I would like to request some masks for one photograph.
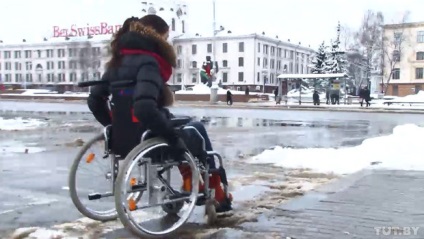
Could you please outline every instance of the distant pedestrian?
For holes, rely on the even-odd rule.
[[[313,94],[313,104],[316,105],[320,105],[320,100],[318,92],[315,90]]]
[[[280,104],[281,100],[279,97],[278,92],[278,88],[279,87],[275,88],[274,92],[275,100],[276,104]]]
[[[232,105],[233,103],[232,94],[230,90],[227,90],[227,94],[226,92],[227,96],[226,97],[227,105]]]
[[[330,102],[330,91],[328,88],[326,91],[326,104],[328,105]]]
[[[249,95],[249,87],[246,87],[245,91],[245,95]]]

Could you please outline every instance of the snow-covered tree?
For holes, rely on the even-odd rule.
[[[325,72],[325,63],[327,60],[327,54],[328,56],[327,49],[328,48],[325,44],[325,42],[322,42],[322,43],[319,47],[317,52],[316,52],[312,61],[310,65],[309,66],[311,69],[311,73],[314,74],[324,74]],[[309,81],[308,82],[309,86],[313,86],[315,88],[324,87],[326,81],[322,79],[313,79]]]
[[[327,73],[345,73],[347,72],[346,65],[347,65],[346,54],[340,47],[340,24],[339,22],[337,29],[337,35],[336,40],[332,41],[331,42],[330,51],[328,52],[327,59],[325,63],[324,71]]]
[[[309,67],[311,68],[311,73],[314,74],[321,74],[325,73],[324,71],[325,63],[327,59],[327,45],[326,47],[324,41],[319,47],[318,51],[316,52],[312,61],[312,63]]]

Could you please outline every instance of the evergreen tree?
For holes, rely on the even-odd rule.
[[[337,29],[337,36],[335,41],[331,41],[331,48],[329,52],[328,53],[324,69],[325,73],[346,73],[347,71],[347,66],[346,53],[340,49],[340,24],[339,22]]]
[[[324,74],[325,72],[325,63],[327,60],[327,54],[328,56],[327,49],[328,48],[325,44],[325,42],[321,42],[323,43],[319,46],[317,53],[316,51],[313,61],[312,59],[312,64],[308,66],[312,69],[311,72],[313,74]],[[308,82],[309,86],[314,86],[312,87],[317,88],[324,87],[326,81],[322,79],[312,79],[312,80]]]
[[[325,73],[324,69],[326,60],[327,60],[327,54],[326,49],[327,51],[327,46],[325,46],[325,42],[323,42],[319,47],[318,51],[316,52],[313,61],[312,59],[312,63],[310,66],[312,75],[313,74],[321,74]]]

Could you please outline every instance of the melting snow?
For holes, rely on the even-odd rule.
[[[37,119],[25,118],[19,117],[7,119],[2,117],[0,117],[0,130],[5,130],[9,131],[18,130],[25,130],[34,129],[38,128],[47,124],[47,123]]]
[[[278,146],[271,150],[267,150],[251,159],[247,162],[254,164],[272,164],[276,166],[287,168],[306,168],[323,173],[333,172],[337,174],[346,174],[355,172],[368,167],[373,163],[377,167],[406,170],[424,170],[424,162],[422,158],[422,139],[424,136],[424,128],[416,125],[409,124],[396,127],[391,135],[378,137],[364,140],[362,144],[356,147],[335,149],[333,148],[317,148],[301,149],[283,148]]]

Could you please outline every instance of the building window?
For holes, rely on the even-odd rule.
[[[224,83],[228,82],[228,73],[227,72],[223,72],[222,75],[222,80]]]
[[[15,82],[22,82],[22,75],[20,74],[15,74]]]
[[[197,62],[196,61],[192,61],[192,68],[197,68]]]
[[[277,57],[280,57],[281,59],[282,55],[282,48],[278,48],[277,53]]]
[[[74,72],[72,73],[70,73],[69,76],[70,82],[75,82],[77,80],[76,73]]]
[[[223,66],[224,67],[228,67],[228,61],[227,60],[223,60],[222,64]]]
[[[177,75],[177,82],[180,83],[182,82],[182,75],[183,74],[179,73]]]
[[[417,36],[417,42],[420,43],[424,43],[424,31],[418,31]]]
[[[27,58],[27,59],[32,57],[32,52],[30,50],[26,50],[25,53],[25,58]]]
[[[263,68],[267,68],[268,66],[268,60],[269,59],[265,58],[263,60]]]
[[[262,44],[258,43],[258,53],[262,52],[261,51],[261,45]]]
[[[14,54],[14,58],[18,59],[21,58],[21,52],[19,51],[15,51]]]
[[[183,46],[179,45],[177,47],[177,53],[178,55],[182,54],[182,47]]]
[[[65,69],[65,61],[59,61],[58,64],[58,69]]]
[[[274,69],[275,67],[275,61],[276,60],[272,59],[270,61],[270,69]]]
[[[192,55],[198,54],[197,53],[197,45],[193,44],[195,45],[192,45]]]
[[[12,81],[12,77],[11,74],[5,74],[5,82],[11,82]]]
[[[60,73],[59,75],[58,73],[58,82],[64,82],[65,80],[65,74],[64,73]]]
[[[239,67],[243,67],[244,65],[244,58],[243,57],[239,57],[238,59],[238,63]]]
[[[277,62],[277,70],[281,70],[281,62],[279,59]]]
[[[275,54],[275,48],[273,45],[271,48],[271,55],[274,56]]]
[[[416,55],[416,60],[424,60],[424,52],[417,52]]]
[[[238,75],[238,80],[239,82],[243,82],[244,80],[244,73],[243,72],[239,72]]]
[[[17,62],[15,62],[15,70],[19,71],[20,69],[21,71],[21,63]]]
[[[59,59],[60,58],[65,57],[65,50],[63,49],[58,49],[57,51]]]
[[[198,74],[197,73],[193,73],[192,76],[192,83],[197,83],[197,80],[198,76],[197,78]]]
[[[260,73],[258,71],[257,76],[257,82],[260,82]]]
[[[415,71],[415,75],[416,77],[414,78],[419,79],[424,79],[423,75],[424,71],[423,72],[424,68],[416,68]]]
[[[268,52],[269,46],[264,44],[263,47],[263,52],[264,54],[268,54]]]
[[[32,62],[25,62],[25,67],[27,71],[33,70],[32,69]]]
[[[6,59],[10,59],[11,57],[11,52],[9,51],[4,51],[4,58]]]
[[[212,44],[207,44],[207,51],[208,53],[212,53]]]
[[[182,24],[182,33],[185,33],[185,22],[183,19]]]
[[[28,73],[26,75],[26,82],[32,82],[33,81],[32,78],[32,74]]]
[[[175,20],[176,19],[172,18],[172,31],[175,31],[176,25]]]
[[[37,50],[37,57],[40,58],[42,57],[42,51],[41,50]]]
[[[54,62],[50,61],[48,62],[47,63],[47,70],[51,70],[54,69]]]
[[[12,69],[11,65],[12,66],[11,62],[6,62],[5,65],[5,70],[11,70]]]
[[[400,51],[396,50],[394,50],[392,54],[393,61],[396,62],[400,62],[401,58],[400,53]]]
[[[400,79],[400,68],[394,68],[392,74],[392,79],[396,80]]]
[[[177,61],[177,68],[182,68],[182,61],[183,60],[179,59]]]
[[[223,43],[223,53],[227,53],[228,51],[228,43]]]
[[[239,52],[244,52],[244,42],[239,42]]]
[[[54,52],[51,48],[50,50],[46,50],[47,56],[49,58],[53,58],[54,56]]]
[[[258,57],[257,60],[257,65],[260,66],[260,59],[262,58]]]

